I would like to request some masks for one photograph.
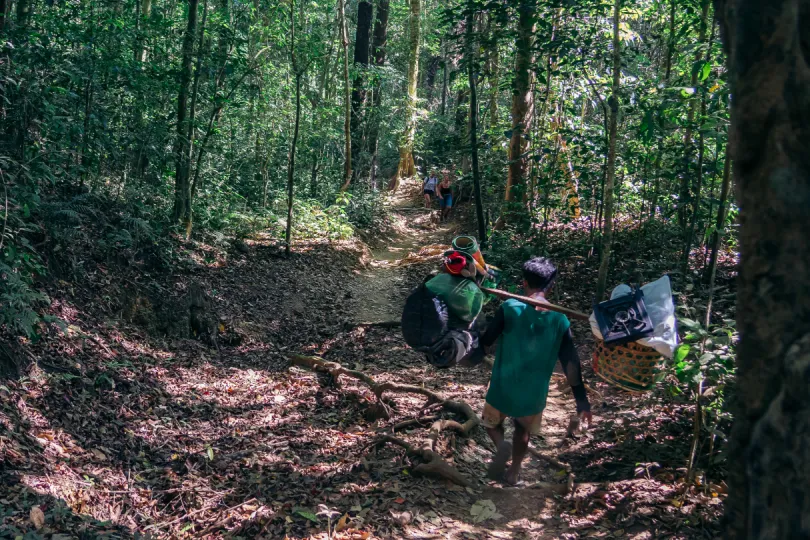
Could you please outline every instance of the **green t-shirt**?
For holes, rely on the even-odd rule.
[[[449,313],[451,317],[449,324],[451,328],[468,327],[480,313],[484,302],[484,295],[477,285],[469,279],[446,273],[441,273],[424,284],[428,289],[447,304]]]
[[[504,415],[516,418],[538,414],[545,409],[550,379],[557,361],[561,342],[570,325],[567,317],[559,313],[548,311],[541,311],[516,300],[507,300],[502,306],[504,317],[504,327],[497,350],[486,401]]]

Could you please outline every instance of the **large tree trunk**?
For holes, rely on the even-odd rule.
[[[684,134],[684,167],[680,187],[678,205],[678,221],[682,228],[688,228],[689,208],[693,202],[693,195],[690,190],[690,162],[694,151],[693,126],[697,112],[698,100],[692,99],[688,110],[686,128]],[[698,44],[703,45],[706,40],[710,0],[701,0],[701,17],[699,31]],[[691,88],[696,88],[698,81],[698,73],[697,64],[703,59],[699,48],[695,53],[690,82]],[[697,92],[692,95],[696,96]]]
[[[351,151],[354,163],[354,178],[366,172],[367,160],[361,167],[361,154],[368,153],[364,135],[367,125],[365,108],[367,96],[366,83],[364,75],[369,63],[369,51],[373,10],[372,4],[366,0],[362,0],[358,5],[358,13],[354,54],[354,65],[358,72],[354,78],[351,97],[351,133],[352,147]]]
[[[478,237],[482,246],[486,246],[487,240],[487,233],[482,200],[478,156],[477,122],[478,112],[476,80],[476,60],[474,34],[474,5],[472,0],[469,1],[466,28],[468,64],[468,73],[470,93],[470,106],[469,121],[471,160],[475,204],[478,226]]]
[[[621,0],[615,0],[614,9],[613,32],[613,70],[612,93],[608,101],[610,112],[608,131],[609,143],[606,171],[606,180],[603,193],[604,215],[604,234],[602,242],[602,251],[595,298],[597,302],[602,301],[606,288],[612,248],[613,233],[614,193],[615,168],[617,140],[617,123],[620,103],[619,96],[621,78],[621,55],[619,34],[620,20]]]
[[[810,229],[810,102],[810,43],[807,32],[810,23],[810,0],[716,0],[716,10],[721,19],[733,93],[731,135],[734,182],[740,209],[740,262],[738,286],[737,325],[740,335],[734,417],[729,449],[729,495],[726,508],[726,537],[733,539],[810,538],[810,316],[810,248],[807,234]]]
[[[345,0],[338,0],[338,9],[341,39],[341,43],[343,48],[344,92],[344,128],[345,146],[344,150],[345,154],[343,183],[341,187],[341,191],[346,191],[351,183],[352,169],[351,115],[351,84],[349,74],[349,58],[348,50],[349,44],[348,31],[345,13]]]
[[[194,42],[197,24],[197,15],[199,0],[188,0],[188,22],[182,46],[182,50],[177,113],[177,127],[174,151],[175,155],[175,197],[173,213],[173,220],[180,223],[185,227],[186,235],[190,235],[192,223],[191,203],[190,162],[190,142],[188,138],[189,127],[188,112],[188,104],[192,75],[192,66]]]
[[[512,130],[509,148],[509,162],[505,196],[507,203],[521,200],[529,167],[529,156],[525,155],[529,147],[528,135],[531,131],[531,125],[534,114],[534,104],[532,88],[533,80],[533,50],[537,12],[536,0],[521,0],[518,9],[517,35],[515,49],[515,76],[511,110],[512,122]],[[503,217],[510,212],[508,207]]]
[[[388,18],[389,14],[389,0],[378,0],[373,32],[372,45],[372,53],[374,65],[379,68],[385,65]],[[372,186],[376,186],[376,167],[380,120],[380,109],[382,100],[380,75],[376,75],[374,80],[372,106],[368,139],[372,160],[370,167],[370,182]]]
[[[406,126],[400,142],[399,151],[400,158],[396,175],[392,187],[393,191],[398,188],[400,179],[414,176],[416,172],[413,154],[417,117],[417,86],[419,71],[420,29],[421,0],[409,0],[410,8],[409,26],[410,30],[410,42],[409,65],[407,80],[407,87]]]

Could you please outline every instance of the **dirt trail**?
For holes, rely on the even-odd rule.
[[[191,282],[209,291],[221,325],[241,338],[215,349],[187,336],[169,336],[155,327],[149,312],[130,321],[119,319],[111,302],[144,276],[136,270],[110,269],[89,261],[89,278],[69,284],[56,283],[47,291],[53,300],[50,313],[71,323],[68,332],[56,332],[25,350],[39,362],[25,381],[0,385],[0,504],[0,538],[36,533],[34,505],[44,512],[45,527],[36,534],[63,533],[67,536],[126,538],[146,533],[163,538],[257,538],[326,539],[330,511],[346,526],[334,539],[443,538],[451,539],[612,537],[617,538],[694,538],[705,535],[709,517],[718,515],[718,498],[679,497],[675,480],[687,451],[691,429],[686,410],[654,395],[630,398],[599,383],[588,371],[588,328],[574,324],[590,384],[606,396],[604,404],[592,398],[598,422],[595,429],[576,440],[565,435],[574,405],[569,393],[552,388],[541,434],[531,442],[534,448],[571,464],[579,486],[574,496],[563,497],[527,487],[537,482],[562,483],[566,472],[535,457],[528,458],[519,487],[511,488],[485,479],[493,448],[482,428],[473,429],[468,438],[443,430],[435,443],[436,452],[470,481],[468,489],[416,473],[419,462],[396,447],[374,445],[381,433],[393,434],[419,449],[426,443],[433,420],[461,418],[436,408],[418,394],[387,394],[388,418],[380,418],[375,396],[366,385],[343,376],[338,387],[331,378],[290,364],[292,354],[318,355],[382,382],[412,385],[470,405],[480,416],[489,377],[488,368],[436,370],[405,345],[399,329],[355,324],[397,320],[407,292],[436,266],[436,260],[407,266],[395,263],[426,244],[447,244],[455,234],[467,232],[458,224],[440,225],[419,205],[418,184],[390,201],[393,232],[373,243],[372,261],[357,265],[366,249],[359,242],[300,241],[292,258],[286,258],[272,241],[257,239],[244,251],[218,252],[205,244],[183,246],[195,263],[185,270],[160,275],[161,282],[146,281],[141,291],[156,290],[150,299],[178,307]],[[568,275],[567,284],[583,277]]]
[[[404,511],[420,517],[402,529],[410,537],[430,537],[437,533],[446,538],[513,538],[515,533],[535,535],[543,530],[541,537],[557,537],[551,526],[558,513],[553,500],[546,491],[506,487],[486,480],[485,470],[493,448],[483,430],[478,429],[468,441],[457,440],[452,436],[444,453],[449,462],[459,464],[464,473],[472,478],[475,486],[463,496],[454,495],[449,501],[441,490],[432,490],[430,497],[442,510]],[[457,223],[437,225],[434,214],[406,204],[414,199],[402,198],[389,205],[397,232],[394,238],[372,251],[373,260],[359,274],[352,286],[352,303],[355,322],[389,321],[399,319],[405,297],[417,280],[436,264],[420,265],[416,275],[398,262],[429,244],[448,244],[453,236],[459,232]],[[401,352],[401,358],[374,362],[375,369],[386,378],[395,373],[396,382],[437,389],[447,397],[466,400],[480,416],[490,372],[486,366],[472,370],[459,368],[437,371],[427,367],[420,356],[409,350]],[[543,435],[533,442],[533,448],[544,451],[563,444],[574,402],[553,388],[544,417]],[[521,485],[564,481],[564,474],[535,458],[528,458],[524,468]],[[403,351],[398,329],[374,331],[364,335],[362,357],[396,342],[396,350]],[[477,502],[481,507],[494,508],[495,514],[476,524],[477,517],[470,513]],[[361,368],[369,365],[368,360],[360,362]]]

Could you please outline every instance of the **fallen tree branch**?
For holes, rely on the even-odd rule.
[[[382,435],[376,440],[375,445],[386,443],[394,444],[405,449],[406,453],[420,457],[425,463],[418,464],[413,470],[420,474],[435,476],[448,480],[456,484],[467,487],[472,485],[468,479],[456,469],[450,465],[440,456],[430,448],[417,448],[403,440],[389,435]]]

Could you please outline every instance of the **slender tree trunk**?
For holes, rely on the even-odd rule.
[[[294,187],[295,157],[298,138],[299,134],[300,116],[300,101],[301,74],[297,73],[295,77],[295,85],[296,91],[295,118],[293,135],[288,162],[287,191],[288,201],[286,230],[285,235],[285,254],[289,258],[291,250],[291,243],[293,215]]]
[[[715,230],[712,235],[711,240],[711,251],[710,260],[706,269],[705,278],[709,286],[706,317],[706,329],[709,325],[711,316],[714,288],[716,276],[719,251],[723,240],[724,234],[725,224],[727,217],[727,203],[731,185],[731,176],[730,172],[731,164],[731,160],[727,151],[724,168],[719,204],[715,226]]]
[[[140,0],[138,8],[139,8],[136,12],[136,36],[134,50],[134,58],[136,62],[143,63],[146,61],[146,53],[144,45],[144,32],[141,25],[148,20],[151,14],[151,10],[152,0]]]
[[[670,7],[669,30],[669,39],[666,58],[665,81],[668,83],[670,79],[672,62],[676,40],[675,32],[676,12],[676,7],[678,0],[671,0]]]
[[[509,201],[520,201],[526,186],[526,179],[529,168],[529,158],[526,154],[529,148],[527,137],[531,130],[531,124],[534,113],[534,104],[532,88],[533,82],[533,66],[534,58],[533,51],[535,38],[537,11],[536,0],[521,0],[518,9],[517,34],[515,49],[515,76],[511,110],[512,122],[512,130],[509,148],[509,162],[505,193],[507,208],[499,221],[499,226],[504,225],[510,212]]]
[[[175,197],[173,213],[173,221],[183,224],[187,237],[191,234],[192,219],[191,206],[192,200],[190,178],[190,142],[188,138],[189,125],[188,114],[188,103],[192,76],[194,40],[197,26],[197,15],[199,0],[188,0],[188,19],[182,47],[177,116],[177,128],[174,152],[176,161],[175,172]]]
[[[604,191],[604,234],[602,244],[601,260],[598,275],[596,297],[597,303],[603,299],[606,289],[612,248],[613,232],[615,166],[617,146],[617,124],[620,102],[619,96],[621,79],[621,53],[619,36],[621,0],[615,0],[613,24],[613,71],[612,94],[609,100],[610,115],[608,131],[609,135],[609,143],[605,186]]]
[[[352,168],[351,118],[351,83],[349,75],[349,55],[348,50],[349,44],[348,31],[345,13],[345,0],[338,0],[338,10],[341,38],[341,42],[343,49],[344,100],[344,118],[345,156],[343,183],[341,187],[341,191],[346,191],[349,187],[351,182]]]
[[[388,18],[389,14],[389,0],[378,0],[372,39],[372,52],[374,65],[379,68],[385,66]],[[379,75],[375,75],[373,90],[372,108],[369,132],[369,145],[372,158],[370,176],[370,182],[372,186],[376,186],[376,177],[379,131],[381,119],[381,106],[382,102],[381,83]]]
[[[363,134],[367,125],[366,102],[367,98],[366,83],[364,75],[369,63],[369,55],[373,7],[370,2],[364,0],[358,3],[358,14],[354,53],[354,64],[359,73],[354,78],[351,96],[351,125],[352,155],[355,170],[354,177],[365,173],[367,159],[361,168],[361,154],[368,149],[363,143]]]
[[[448,91],[448,84],[449,80],[448,73],[450,63],[448,58],[447,49],[447,44],[446,42],[442,44],[443,60],[443,80],[441,100],[441,115],[445,116],[446,112],[446,108]]]
[[[692,194],[690,188],[690,163],[694,149],[693,132],[693,125],[697,112],[698,100],[692,99],[688,110],[686,128],[684,134],[684,167],[680,185],[678,208],[678,222],[684,228],[688,227],[689,209],[692,202]],[[698,42],[701,46],[705,43],[707,35],[710,0],[701,0],[701,17]],[[695,64],[692,69],[690,85],[694,90],[698,83],[699,70],[697,65],[702,59],[702,51],[698,49],[694,57]]]
[[[500,54],[497,38],[492,36],[492,24],[491,15],[488,15],[488,23],[487,23],[489,43],[487,48],[488,68],[488,81],[490,89],[489,112],[489,128],[492,129],[496,127],[498,123],[498,108],[500,63]]]
[[[421,5],[421,0],[409,0],[410,8],[409,26],[410,30],[410,41],[409,64],[407,80],[407,101],[406,126],[400,143],[399,152],[400,158],[397,172],[392,187],[396,191],[402,178],[412,177],[416,174],[413,153],[417,119],[417,85],[419,73],[419,57],[421,33],[420,25]]]
[[[6,25],[6,16],[9,5],[9,0],[0,0],[0,32],[4,32]]]
[[[354,65],[357,72],[352,83],[352,123],[351,127],[352,139],[352,159],[354,163],[354,171],[353,178],[356,179],[361,174],[365,174],[367,159],[361,164],[361,155],[367,151],[364,134],[367,127],[366,96],[367,98],[365,73],[368,68],[369,56],[369,50],[371,39],[371,20],[374,10],[370,2],[363,0],[357,4],[357,29],[354,40]]]
[[[288,258],[291,253],[293,213],[294,191],[295,158],[299,132],[301,107],[300,102],[301,79],[304,71],[299,68],[296,52],[295,37],[294,0],[291,0],[290,13],[290,29],[291,35],[290,46],[291,66],[295,76],[295,113],[293,133],[288,159],[287,176],[287,193],[288,197],[287,204],[287,218],[285,236],[285,254]],[[342,10],[342,4],[343,0],[339,0]]]
[[[466,28],[468,53],[468,73],[470,93],[470,105],[469,126],[474,196],[478,226],[478,236],[482,247],[487,245],[487,233],[482,201],[478,155],[477,121],[478,113],[476,78],[476,60],[474,36],[474,5],[471,0],[468,5],[468,10]]]

